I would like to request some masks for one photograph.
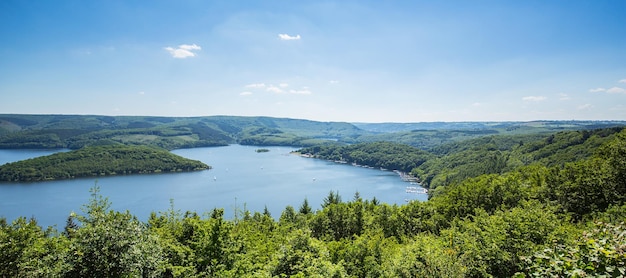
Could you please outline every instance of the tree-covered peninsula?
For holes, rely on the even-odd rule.
[[[102,176],[136,174],[192,171],[209,169],[209,166],[199,161],[187,159],[159,148],[143,146],[117,145],[87,147],[74,151],[66,152],[10,163],[0,166],[0,181],[40,181]]]
[[[468,178],[476,177],[485,174],[503,174],[517,169],[524,166],[534,165],[551,166],[562,166],[568,163],[591,157],[601,145],[614,139],[623,130],[622,126],[591,130],[562,131],[553,133],[524,134],[510,135],[491,135],[462,141],[443,144],[425,151],[416,147],[396,142],[376,142],[347,145],[343,144],[329,144],[303,148],[298,151],[306,156],[335,161],[408,172],[413,176],[418,178],[423,186],[431,189],[460,182]]]

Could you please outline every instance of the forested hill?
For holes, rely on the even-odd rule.
[[[158,146],[167,149],[225,145],[235,143],[259,145],[280,145],[303,146],[318,144],[327,140],[342,141],[350,141],[357,137],[368,133],[348,123],[324,122],[282,118],[221,116],[195,117],[168,117],[122,116],[72,115],[28,115],[0,114],[0,148],[64,148],[77,149],[84,146],[103,145],[115,143]]]
[[[625,121],[550,121],[528,122],[484,122],[384,124],[354,124],[342,122],[322,122],[298,119],[263,117],[216,116],[198,117],[103,116],[93,115],[36,115],[0,114],[0,148],[63,148],[78,149],[84,146],[105,145],[116,143],[132,145],[149,145],[169,149],[225,145],[235,143],[251,145],[281,145],[302,147],[334,142],[353,144],[357,143],[387,141],[406,144],[425,150],[430,150],[443,144],[494,135],[505,135],[551,133],[567,130],[587,130],[604,127],[626,126]]]
[[[204,170],[211,167],[199,161],[187,159],[171,153],[165,150],[152,147],[140,146],[111,145],[109,146],[86,147],[79,150],[64,152],[6,164],[0,166],[0,181],[39,181],[115,175],[158,173]]]
[[[484,174],[500,174],[512,171],[524,166],[534,164],[546,166],[563,166],[567,163],[588,158],[595,154],[601,145],[613,139],[623,128],[617,127],[593,130],[563,131],[555,133],[546,133],[522,135],[493,135],[440,145],[429,152],[404,144],[385,142],[363,143],[351,145],[341,145],[337,144],[304,148],[298,151],[318,158],[383,168],[408,172],[419,178],[423,186],[433,189],[437,187],[460,182],[466,179]]]
[[[417,131],[440,131],[444,130],[448,131],[455,130],[489,130],[496,132],[501,130],[516,131],[523,133],[534,133],[538,131],[559,131],[577,129],[598,129],[626,125],[626,121],[531,121],[527,122],[515,121],[509,121],[505,122],[425,122],[403,123],[352,123],[357,127],[365,130],[380,133],[391,133]]]
[[[527,135],[550,134],[562,131],[581,130],[590,130],[617,127],[626,127],[626,121],[532,121],[530,122],[434,122],[412,123],[378,123],[374,124],[356,123],[356,126],[366,131],[375,132],[375,134],[365,135],[359,137],[357,142],[369,142],[386,141],[407,144],[421,149],[430,151],[442,145],[450,143],[457,143],[472,139],[495,135]]]
[[[391,170],[398,170],[404,172],[408,172],[429,160],[436,157],[432,154],[427,152],[407,145],[388,142],[377,142],[373,143],[363,143],[351,145],[341,145],[333,144],[304,148],[297,151],[304,155],[322,159],[335,161],[341,163],[352,163],[360,165]]]

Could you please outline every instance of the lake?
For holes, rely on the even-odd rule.
[[[35,217],[41,226],[54,226],[62,230],[70,212],[82,213],[81,207],[89,201],[90,195],[89,190],[97,183],[103,196],[108,197],[113,209],[121,211],[128,210],[141,220],[146,221],[151,212],[166,211],[170,206],[170,199],[174,202],[175,209],[183,211],[209,212],[214,208],[224,208],[226,218],[233,218],[235,208],[262,212],[266,206],[274,218],[278,218],[286,206],[291,205],[297,210],[306,197],[313,209],[319,209],[320,205],[331,190],[339,192],[344,201],[351,201],[357,190],[363,199],[371,199],[375,196],[379,201],[394,204],[404,204],[408,199],[427,200],[427,195],[406,193],[406,187],[410,185],[393,172],[354,166],[298,156],[289,153],[295,149],[287,147],[262,147],[271,151],[256,153],[259,147],[251,146],[231,145],[229,146],[173,150],[174,154],[201,161],[212,166],[210,170],[182,173],[119,176],[30,183],[0,183],[0,215],[10,221],[20,216]],[[0,150],[0,164],[68,150]]]

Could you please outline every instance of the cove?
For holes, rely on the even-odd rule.
[[[170,200],[174,201],[174,209],[182,211],[195,211],[201,214],[210,212],[213,208],[223,208],[227,218],[235,218],[235,211],[249,210],[262,212],[266,206],[274,218],[278,218],[286,206],[290,205],[298,209],[306,197],[313,209],[317,209],[331,190],[339,193],[344,201],[350,201],[357,191],[363,199],[377,198],[381,203],[402,204],[411,199],[426,201],[427,195],[406,193],[406,187],[410,185],[393,172],[366,168],[298,156],[290,153],[295,149],[287,147],[263,147],[231,145],[223,147],[211,147],[173,150],[174,154],[208,163],[213,169],[197,172],[119,176],[30,183],[0,183],[0,215],[10,221],[20,216],[36,218],[42,227],[57,225],[57,229],[62,229],[70,212],[82,213],[81,207],[88,202],[90,195],[89,190],[96,182],[103,196],[108,197],[113,209],[121,211],[128,210],[142,221],[146,221],[151,212],[166,211],[170,206]],[[29,151],[0,150],[0,164],[50,153]],[[260,148],[268,149],[270,152],[255,152]]]

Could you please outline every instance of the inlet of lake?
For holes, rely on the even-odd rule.
[[[235,211],[248,210],[252,212],[262,212],[266,206],[276,220],[287,205],[293,206],[297,210],[306,197],[313,209],[320,209],[321,204],[330,191],[338,192],[343,201],[351,201],[357,191],[363,199],[370,200],[374,197],[381,202],[400,205],[409,200],[426,200],[427,196],[423,194],[407,193],[407,186],[414,186],[403,180],[394,171],[367,168],[299,156],[290,153],[295,149],[287,147],[263,147],[232,145],[223,147],[211,147],[173,150],[174,154],[201,161],[211,166],[210,170],[194,172],[118,176],[26,183],[0,182],[0,216],[12,221],[19,216],[34,217],[42,227],[55,226],[62,230],[71,211],[81,214],[83,205],[89,202],[91,188],[97,183],[101,194],[112,202],[111,209],[119,211],[128,211],[143,221],[147,220],[151,212],[163,212],[169,209],[171,200],[176,210],[197,212],[201,214],[210,212],[213,208],[224,208],[226,218],[235,218]],[[49,154],[60,151],[42,150],[0,150],[0,165],[6,163]],[[255,152],[260,148],[265,148],[270,152]]]

